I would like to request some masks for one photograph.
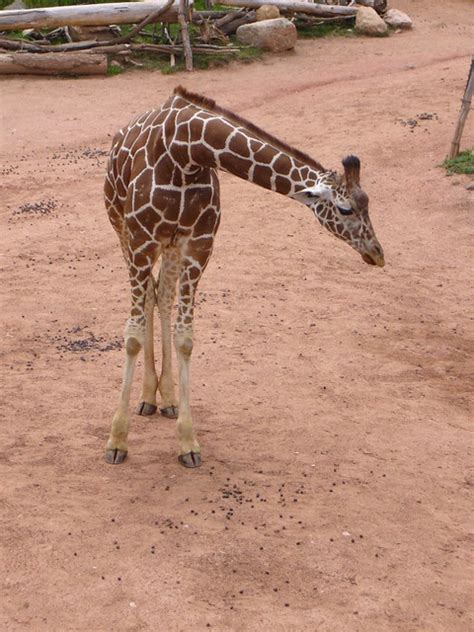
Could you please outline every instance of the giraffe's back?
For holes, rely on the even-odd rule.
[[[164,245],[171,243],[179,235],[190,237],[206,235],[211,241],[219,225],[219,185],[214,168],[199,168],[191,174],[185,172],[177,159],[182,148],[174,146],[171,152],[170,147],[177,133],[176,113],[171,106],[173,101],[168,100],[161,109],[147,112],[136,118],[118,132],[113,141],[108,164],[105,186],[106,206],[110,220],[124,245],[128,225],[132,226],[135,236],[138,228]]]

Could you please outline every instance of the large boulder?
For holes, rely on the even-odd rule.
[[[411,18],[406,14],[396,9],[390,9],[385,13],[383,18],[386,24],[393,28],[402,29],[411,29],[413,25]]]
[[[372,36],[379,36],[386,35],[388,31],[388,26],[375,10],[369,7],[358,7],[357,11],[355,27],[356,32],[360,34]]]
[[[280,17],[280,12],[277,6],[271,5],[261,5],[256,11],[255,15],[257,21],[262,21],[272,19],[276,19]]]
[[[294,48],[297,38],[297,33],[295,25],[285,18],[276,18],[239,26],[236,32],[236,36],[239,42],[273,52],[280,52]]]
[[[387,0],[357,0],[357,4],[372,8],[378,12],[380,14],[384,12],[386,10],[387,6]]]

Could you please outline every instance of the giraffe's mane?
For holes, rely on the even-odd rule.
[[[193,104],[220,115],[224,116],[232,122],[247,129],[250,133],[255,134],[260,140],[271,145],[277,149],[288,154],[297,160],[318,171],[326,171],[326,169],[318,162],[305,153],[291,146],[265,131],[260,128],[246,119],[216,104],[214,100],[199,94],[191,92],[181,86],[174,88],[174,94],[183,98]]]

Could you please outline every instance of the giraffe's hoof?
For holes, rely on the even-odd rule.
[[[176,419],[178,418],[178,408],[175,406],[170,406],[165,408],[161,408],[160,411],[161,415],[167,417],[167,418]]]
[[[179,455],[178,460],[184,467],[189,468],[196,468],[202,465],[201,455],[198,452],[191,452],[181,455]]]
[[[105,458],[106,462],[110,464],[119,464],[123,463],[127,455],[127,451],[123,451],[118,449],[111,449],[106,451]]]
[[[136,414],[143,416],[150,416],[156,413],[157,409],[157,406],[143,401],[138,406],[136,410]]]

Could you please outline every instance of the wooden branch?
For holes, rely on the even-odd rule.
[[[219,3],[226,6],[243,7],[256,9],[263,5],[270,5],[278,7],[283,12],[296,12],[323,17],[346,16],[355,16],[358,10],[352,7],[325,5],[306,2],[278,0],[219,0]]]
[[[34,74],[49,75],[53,74],[70,75],[92,75],[101,74],[103,75],[107,73],[107,57],[104,55],[97,55],[93,56],[82,53],[63,53],[59,54],[47,53],[43,55],[38,55],[34,53],[28,53],[18,52],[16,53],[0,53],[0,74]]]
[[[170,10],[173,4],[174,0],[167,0],[165,5],[153,12],[147,17],[146,17],[128,33],[128,35],[119,38],[115,40],[115,43],[123,43],[128,42],[134,37],[146,26],[152,22],[156,22],[160,18],[169,10]]]
[[[170,54],[183,54],[185,51],[184,46],[178,45],[164,45],[142,44],[131,44],[128,49],[133,51],[160,52]],[[223,47],[207,45],[192,46],[192,52],[198,54],[210,55],[217,54],[231,54],[239,52],[239,48],[229,47]]]
[[[50,47],[52,48],[52,45],[42,45],[38,43],[34,43],[30,41],[4,38],[0,38],[0,49],[16,51],[25,51],[34,53],[39,52],[47,52]]]
[[[187,0],[179,0],[178,19],[180,27],[184,51],[185,65],[187,71],[193,71],[193,62],[191,46],[188,27],[187,18]]]
[[[160,52],[168,54],[173,53],[179,54],[183,52],[183,46],[179,45],[151,44],[129,44],[125,43],[121,44],[114,43],[110,44],[106,42],[98,43],[95,41],[81,42],[81,52],[92,54],[115,54],[119,52],[126,51],[130,52],[135,51]],[[2,48],[8,50],[20,52],[40,53],[42,55],[49,53],[77,52],[71,44],[55,45],[39,45],[23,41],[0,39],[0,53]],[[240,49],[233,47],[226,47],[211,45],[200,44],[191,48],[194,53],[205,54],[237,53]]]
[[[208,19],[217,20],[231,14],[241,12],[237,9],[230,9],[227,11],[193,11],[192,18],[193,23],[201,23],[203,20]]]
[[[354,16],[337,16],[328,18],[318,17],[314,17],[303,14],[297,13],[293,16],[299,20],[303,20],[309,25],[320,25],[330,23],[336,23],[340,22],[343,23],[347,20],[351,20],[354,19]]]
[[[136,44],[119,44],[107,45],[102,42],[99,46],[95,46],[96,42],[85,42],[82,44],[89,44],[89,48],[83,48],[80,52],[87,54],[115,54],[125,52],[153,52],[169,54],[183,54],[183,46],[179,45],[175,45],[159,44],[160,45],[142,43]],[[67,45],[49,46],[37,46],[33,44],[27,44],[23,48],[19,45],[11,49],[22,54],[25,52],[34,53],[39,53],[43,56],[48,53],[62,54],[66,52],[74,53],[78,52],[71,50],[63,51],[62,47]],[[192,47],[192,51],[197,54],[229,54],[239,52],[239,48],[200,44]],[[1,50],[2,46],[1,42],[6,40],[0,40],[0,54],[5,51]]]
[[[471,106],[471,102],[474,89],[474,55],[471,62],[470,72],[462,101],[461,110],[459,116],[449,154],[449,159],[453,159],[459,154],[462,135],[467,117]]]
[[[231,22],[235,19],[242,17],[246,14],[246,10],[238,10],[229,12],[222,16],[214,22],[215,26],[220,29],[227,24]]]
[[[179,0],[174,0],[166,10],[161,15],[157,12],[168,6],[168,2],[164,0],[154,0],[145,2],[133,2],[87,5],[63,6],[37,9],[15,10],[6,10],[0,11],[0,31],[16,30],[30,28],[51,28],[70,25],[79,26],[86,26],[139,23],[154,14],[159,15],[159,22],[177,22]],[[191,7],[193,0],[188,0]]]
[[[236,18],[220,27],[219,26],[220,31],[226,35],[230,35],[234,34],[241,25],[248,24],[256,22],[256,12],[252,10],[253,11],[245,12],[241,16]]]

